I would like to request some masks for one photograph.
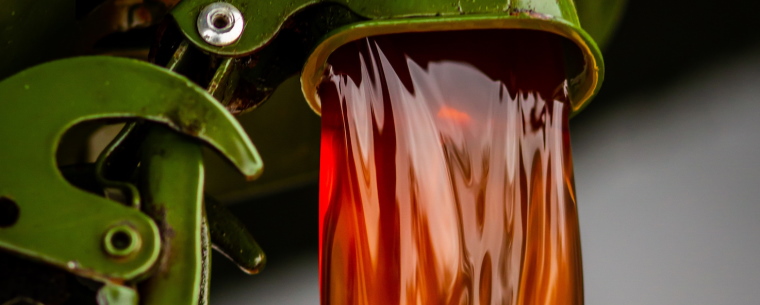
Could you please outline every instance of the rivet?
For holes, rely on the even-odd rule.
[[[244,26],[244,20],[241,12],[234,6],[228,3],[222,2],[217,2],[208,5],[203,9],[198,17],[197,22],[198,31],[202,38],[208,43],[215,46],[226,46],[231,44],[238,40],[242,34]]]

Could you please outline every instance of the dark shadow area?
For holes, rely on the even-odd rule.
[[[318,245],[317,219],[318,205],[318,187],[315,183],[283,193],[261,198],[228,206],[231,212],[244,222],[267,256],[267,265],[260,274],[251,276],[244,273],[234,264],[218,253],[214,253],[211,285],[212,295],[223,290],[228,286],[247,281],[257,281],[267,276],[268,270],[284,266],[295,256],[304,253],[316,253]]]

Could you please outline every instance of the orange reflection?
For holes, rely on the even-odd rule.
[[[437,115],[439,118],[446,119],[461,124],[468,124],[471,120],[470,116],[466,113],[461,111],[454,108],[443,105],[438,112]]]

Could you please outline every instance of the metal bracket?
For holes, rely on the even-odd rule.
[[[161,123],[181,132],[202,139],[223,154],[247,177],[252,178],[260,173],[262,166],[259,155],[236,120],[205,91],[181,76],[156,66],[139,61],[109,57],[82,57],[53,62],[32,68],[0,82],[0,110],[5,118],[0,121],[0,142],[5,146],[0,152],[0,196],[7,206],[16,207],[15,217],[0,225],[0,248],[68,270],[80,276],[101,280],[109,279],[119,281],[136,279],[150,271],[158,257],[160,248],[159,229],[149,217],[139,211],[78,189],[68,183],[57,168],[55,153],[62,135],[68,128],[82,121],[107,118],[142,119]]]

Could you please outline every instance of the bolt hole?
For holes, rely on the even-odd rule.
[[[217,29],[224,29],[230,26],[231,20],[230,16],[224,14],[218,13],[220,14],[215,14],[212,18],[212,25]]]
[[[20,211],[18,205],[12,200],[8,198],[4,197],[0,197],[0,228],[5,228],[13,226],[18,220],[20,215]]]
[[[111,238],[111,243],[114,248],[118,250],[123,250],[127,249],[131,246],[132,240],[131,236],[126,232],[122,231],[118,231],[113,234]]]
[[[125,258],[139,250],[140,246],[140,235],[131,227],[124,224],[109,229],[104,236],[103,243],[104,249],[106,253],[116,258]]]

